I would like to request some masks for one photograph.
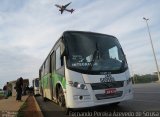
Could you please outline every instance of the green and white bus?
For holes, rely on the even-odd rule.
[[[91,107],[100,105],[111,104],[117,104],[122,101],[132,99],[133,97],[132,82],[129,71],[128,66],[125,55],[119,42],[117,38],[113,36],[104,34],[90,32],[76,31],[65,31],[53,47],[42,65],[39,70],[39,75],[41,83],[41,92],[44,100],[47,98],[54,101],[62,107],[63,107],[67,110],[71,108],[73,109],[80,108]]]

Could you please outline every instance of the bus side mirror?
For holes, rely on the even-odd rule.
[[[61,66],[65,65],[64,64],[64,55],[67,61],[68,57],[68,51],[65,49],[64,49],[61,55],[61,59],[60,57],[61,61]]]
[[[61,61],[61,66],[65,65],[64,64],[64,55],[61,55],[60,59]]]
[[[64,56],[66,56],[66,60],[67,58],[68,60],[69,52],[67,48],[66,46],[62,51],[61,58]]]

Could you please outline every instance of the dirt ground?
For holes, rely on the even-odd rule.
[[[27,100],[26,101],[26,105],[24,109],[22,110],[23,112],[24,117],[40,117],[40,113],[37,109],[35,101],[33,96],[29,96]]]

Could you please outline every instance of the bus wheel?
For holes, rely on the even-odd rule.
[[[65,99],[63,91],[61,87],[60,87],[58,91],[58,103],[61,107],[65,107]]]
[[[58,103],[61,107],[62,109],[65,113],[66,114],[70,113],[69,112],[69,108],[66,108],[66,105],[64,93],[61,87],[60,87],[58,91]]]

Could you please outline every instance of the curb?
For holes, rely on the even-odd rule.
[[[22,109],[23,111],[24,105],[29,97],[29,94],[22,104],[18,110],[16,116],[15,114],[16,117],[19,116],[19,115],[21,112]]]
[[[39,117],[44,117],[40,108],[36,100],[34,95],[33,94],[33,98],[35,102],[36,106],[37,109],[39,113]]]
[[[18,113],[22,108],[22,107],[25,103],[29,97],[28,95],[27,97],[22,104],[18,110]]]

